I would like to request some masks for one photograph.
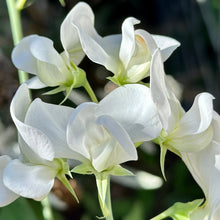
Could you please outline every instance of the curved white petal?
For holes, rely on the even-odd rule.
[[[98,117],[96,121],[99,124],[103,125],[111,134],[118,142],[121,145],[119,145],[123,150],[122,154],[120,156],[118,153],[117,157],[117,161],[115,156],[113,159],[115,159],[115,165],[125,162],[129,160],[137,160],[137,152],[135,147],[133,143],[125,129],[119,124],[111,117],[107,115],[103,115],[99,117]]]
[[[152,97],[153,100],[156,105],[162,124],[164,129],[167,130],[168,126],[168,118],[170,117],[171,113],[171,108],[168,99],[168,94],[166,86],[165,78],[165,74],[162,60],[161,55],[159,50],[156,50],[152,58],[150,72],[150,86]]]
[[[169,137],[169,141],[168,143],[176,149],[183,152],[196,152],[200,151],[206,147],[207,147],[210,142],[212,141],[213,137],[213,130],[211,126],[207,129],[207,130],[201,133],[200,133],[189,135],[182,136],[178,137],[175,132],[171,135]]]
[[[161,124],[157,112],[157,110],[152,100],[151,96],[150,89],[145,86],[136,84],[131,84],[120,87],[116,89],[108,95],[102,100],[100,102],[97,109],[97,116],[105,115],[109,115],[122,125],[123,128],[127,131],[133,142],[137,142],[151,140],[157,137],[161,130]]]
[[[31,165],[22,163],[20,160],[15,159],[8,164],[4,171],[3,176],[3,181],[6,186],[15,193],[24,197],[31,198],[36,200],[40,200],[46,196],[50,191],[54,183],[54,179],[57,173],[57,171],[47,166],[37,165]]]
[[[80,14],[86,10],[87,12],[92,10],[91,9],[90,6],[84,2],[79,2],[81,3],[76,4],[73,8],[68,14],[64,20],[61,25],[60,32],[61,41],[64,48],[67,52],[72,62],[76,65],[78,65],[84,57],[85,55],[82,49],[79,37],[76,28],[72,26],[72,20],[76,20]],[[89,12],[88,15],[89,17]]]
[[[38,70],[37,65],[37,61],[35,57],[32,54],[30,50],[30,42],[34,39],[38,37],[38,35],[29,35],[31,36],[24,37],[16,46],[13,50],[12,53],[12,61],[17,68],[29,73],[36,74],[37,74]]]
[[[67,142],[70,148],[76,152],[77,152],[83,156],[88,159],[91,159],[89,151],[86,146],[85,141],[86,137],[86,133],[92,132],[96,133],[98,128],[93,126],[93,123],[94,125],[96,119],[95,115],[95,111],[97,107],[97,104],[93,103],[83,103],[76,108],[71,116],[71,117],[67,126]]]
[[[156,35],[152,35],[152,36],[156,42],[157,46],[160,48],[163,62],[166,61],[175,49],[180,46],[180,43],[176,40],[172,38],[166,36]]]
[[[145,42],[150,51],[151,55],[153,55],[153,54],[157,48],[157,45],[154,39],[151,34],[144,30],[140,29],[136,30],[135,31],[135,35],[138,35],[142,37],[142,40],[143,38]]]
[[[54,49],[53,45],[53,41],[45,37],[37,36],[30,41],[30,50],[32,54],[37,60],[37,66],[38,70],[37,74],[40,80],[45,84],[49,86],[54,86],[59,85],[62,83],[67,83],[67,82],[72,80],[72,76],[70,72],[68,71],[62,58],[58,52]]]
[[[118,50],[114,44],[111,43],[115,42],[117,46],[118,44],[118,39],[120,39],[121,38],[117,35],[112,35],[105,38],[102,38],[96,31],[94,27],[94,15],[91,9],[88,5],[84,4],[81,4],[80,7],[84,8],[80,12],[77,17],[75,15],[72,19],[72,23],[75,29],[77,29],[81,44],[84,51],[89,58],[90,59],[94,62],[105,66],[106,68],[114,73],[118,70],[119,61],[118,57],[115,57],[115,55]]]
[[[0,207],[6,206],[7,205],[11,203],[19,197],[20,196],[16,194],[10,190],[4,185],[3,180],[3,174],[4,170],[8,163],[10,163],[11,159],[7,156],[0,156],[0,196]]]
[[[26,115],[25,122],[28,125],[38,129],[46,135],[51,142],[53,146],[55,153],[55,157],[58,158],[71,158],[73,159],[78,156],[68,147],[66,139],[66,130],[69,119],[74,109],[69,107],[58,105],[48,104],[43,102],[39,99],[35,99],[30,106]]]
[[[213,140],[219,143],[220,143],[220,134],[219,136],[220,128],[220,116],[217,112],[213,111],[213,118],[212,122],[213,130]]]
[[[215,209],[219,207],[220,201],[220,190],[219,186],[220,178],[220,171],[216,168],[218,161],[216,163],[216,157],[219,157],[220,153],[220,144],[214,141],[210,144],[210,145],[201,151],[193,153],[184,153],[182,154],[182,158],[185,163],[196,181],[199,184],[203,191],[206,197],[207,203],[206,205],[210,207],[210,211],[206,214],[211,215],[213,212],[215,215]]]
[[[47,87],[47,85],[43,84],[38,77],[39,76],[34,76],[36,77],[33,77],[25,82],[27,84],[28,88],[33,89],[41,89]]]
[[[212,121],[213,115],[213,101],[214,97],[211,94],[207,93],[202,93],[198,95],[197,95],[192,106],[183,116],[180,121],[178,126],[178,130],[176,132],[176,136],[178,137],[180,136],[197,134],[204,132],[210,125]]]
[[[130,60],[133,55],[135,48],[135,40],[134,25],[140,23],[140,21],[135,18],[131,17],[130,17],[126,19],[125,20],[122,25],[122,38],[120,50],[119,55],[120,59],[124,65],[125,69],[126,69],[128,65]]]
[[[26,84],[24,84],[19,87],[12,101],[10,106],[10,110],[11,116],[20,134],[24,140],[28,145],[36,154],[45,159],[49,160],[53,160],[54,156],[55,153],[51,142],[46,135],[41,132],[40,130],[28,125],[24,123],[26,113],[28,109],[30,102],[30,100],[28,88]]]
[[[167,81],[160,52],[157,48],[152,57],[150,72],[150,86],[152,98],[157,108],[163,128],[168,132],[170,132],[175,126],[183,112],[184,112],[178,100],[175,96],[172,90]]]

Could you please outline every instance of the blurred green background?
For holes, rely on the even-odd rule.
[[[165,63],[166,74],[171,74],[183,87],[182,103],[186,111],[192,105],[195,95],[204,91],[212,93],[215,97],[214,105],[216,111],[220,112],[220,27],[220,0],[110,0],[92,0],[87,2],[91,6],[95,14],[95,26],[99,34],[103,36],[121,33],[121,24],[126,17],[133,16],[142,22],[135,27],[144,29],[153,34],[166,35],[176,39],[182,44]],[[203,193],[194,181],[182,161],[173,154],[168,153],[165,167],[167,179],[159,189],[147,190],[140,187],[126,187],[113,181],[111,186],[113,209],[115,220],[144,220],[149,219],[166,209],[176,202],[186,202],[203,197]],[[10,60],[10,56],[13,45],[7,9],[5,1],[1,0],[0,7],[0,118],[2,122],[0,140],[0,154],[6,152],[1,147],[5,149],[16,138],[16,134],[7,130],[13,126],[9,111],[10,102],[18,86],[17,72]],[[58,0],[36,0],[33,4],[22,11],[22,19],[24,35],[37,34],[48,37],[54,41],[55,48],[61,52],[62,48],[59,37],[59,29],[62,22],[69,11],[78,1],[68,0],[65,7],[61,6]],[[56,220],[89,220],[101,215],[98,203],[94,176],[74,175],[79,187],[81,201],[78,206],[59,184],[53,191],[59,197],[61,204],[54,204],[53,208]],[[41,205],[31,200],[21,198],[5,208],[0,208],[0,220],[28,220],[43,219]],[[136,169],[145,171],[161,177],[159,162],[159,150],[157,145],[139,148],[139,161],[126,164]],[[87,73],[92,86],[101,98],[103,89],[107,81],[105,77],[111,74],[101,66],[94,64],[86,57],[80,65]],[[58,104],[62,98],[56,96],[49,99]],[[63,204],[60,200],[66,200]]]

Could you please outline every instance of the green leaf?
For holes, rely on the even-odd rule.
[[[175,220],[190,220],[190,216],[192,212],[202,204],[203,200],[204,199],[198,199],[191,202],[185,203],[178,202],[176,203],[172,206],[157,216],[151,219],[152,220],[160,220],[169,217],[173,218]]]

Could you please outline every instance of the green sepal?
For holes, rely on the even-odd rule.
[[[107,174],[118,176],[134,176],[134,174],[130,171],[126,169],[119,165],[115,165],[111,170],[104,172]]]
[[[79,174],[88,175],[93,174],[95,172],[93,167],[90,165],[83,163],[73,168],[71,171],[72,172]]]
[[[64,173],[59,173],[56,177],[59,179],[70,192],[76,200],[79,204],[79,200],[75,192],[67,179]]]
[[[190,217],[193,211],[199,207],[202,204],[203,200],[204,199],[198,199],[191,202],[185,203],[178,202],[176,203],[172,206],[160,214],[150,220],[160,220],[165,218],[170,217],[174,220],[190,220]]]
[[[118,86],[122,86],[123,84],[114,76],[112,77],[105,77],[116,85]]]
[[[62,85],[63,86],[60,86],[47,92],[43,93],[43,95],[52,95],[56,94],[60,92],[62,92],[66,90],[66,87]]]
[[[167,151],[167,149],[162,143],[160,146],[160,163],[161,171],[165,181],[166,181],[165,170],[164,171],[165,163],[165,159]]]

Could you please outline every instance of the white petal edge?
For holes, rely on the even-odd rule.
[[[11,160],[9,156],[3,155],[5,156],[0,156],[0,195],[1,193],[0,200],[0,207],[6,206],[7,205],[11,203],[16,200],[19,196],[6,187],[3,182],[3,173],[5,168]]]
[[[71,25],[72,21],[76,19],[80,14],[81,13],[86,10],[87,12],[92,11],[89,5],[84,2],[79,2],[81,3],[76,4],[68,14],[62,23],[60,29],[60,36],[62,44],[65,50],[70,56],[72,62],[76,65],[78,65],[84,57],[85,55],[82,49],[80,41],[77,30],[76,28]],[[93,16],[93,13],[91,12],[87,14],[89,15],[88,16],[92,14]]]
[[[33,151],[41,157],[48,160],[53,160],[55,152],[54,151],[52,144],[46,135],[41,132],[40,130],[33,127],[29,126],[24,123],[26,113],[28,109],[30,102],[29,92],[28,88],[26,84],[22,84],[18,89],[14,97],[13,98],[10,106],[10,110],[11,116],[20,134],[24,140]]]
[[[151,140],[157,137],[162,129],[159,117],[157,111],[156,107],[153,102],[151,96],[150,89],[145,86],[137,84],[130,84],[118,88],[113,91],[102,100],[99,102],[97,110],[97,116],[106,115],[110,116],[120,123],[123,128],[127,131],[133,142],[137,142]]]
[[[152,36],[156,42],[157,46],[160,48],[163,62],[166,61],[176,48],[180,46],[180,43],[176,40],[172,38],[166,36],[156,35],[152,35]]]
[[[13,63],[17,68],[29,73],[36,74],[37,74],[38,70],[37,69],[37,61],[35,57],[32,54],[30,50],[30,42],[37,37],[39,36],[37,35],[29,35],[31,36],[24,37],[16,46],[13,50],[12,53],[12,61]]]
[[[14,159],[16,160],[11,161],[5,169],[3,175],[3,181],[6,186],[11,190],[21,196],[34,199],[36,200],[40,200],[44,198],[50,191],[53,186],[54,182],[54,179],[56,175],[57,171],[47,166],[39,165],[35,165],[25,164],[20,161],[20,160]]]
[[[130,17],[126,19],[125,20],[122,25],[122,38],[120,50],[119,55],[120,59],[124,65],[125,69],[126,69],[130,60],[133,55],[135,48],[135,40],[134,25],[140,23],[140,21],[135,18],[131,17]]]

